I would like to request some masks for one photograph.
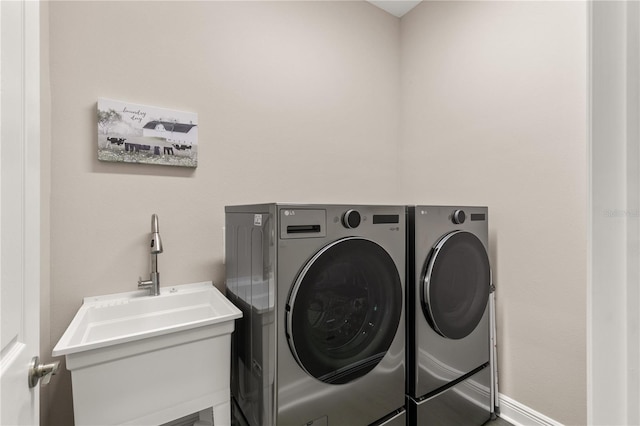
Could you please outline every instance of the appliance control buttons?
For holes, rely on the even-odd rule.
[[[355,210],[351,209],[343,213],[342,222],[346,228],[353,229],[359,226],[361,222],[361,216],[359,212]]]
[[[455,224],[462,224],[466,221],[466,216],[463,210],[455,210],[453,213],[452,218],[452,222]]]

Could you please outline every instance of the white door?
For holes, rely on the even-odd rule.
[[[0,425],[39,425],[39,386],[30,388],[28,381],[29,363],[39,353],[40,219],[40,181],[39,88],[39,5],[36,0],[16,1],[0,1],[0,224],[0,413]]]

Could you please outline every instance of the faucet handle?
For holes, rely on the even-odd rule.
[[[141,276],[140,278],[139,276],[138,284],[138,288],[141,289],[146,289],[153,285],[153,281],[151,280],[142,280]]]

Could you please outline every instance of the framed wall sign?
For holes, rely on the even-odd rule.
[[[197,113],[178,111],[102,98],[98,98],[97,107],[98,159],[102,161],[150,164],[189,167],[197,168],[198,136],[198,120]]]

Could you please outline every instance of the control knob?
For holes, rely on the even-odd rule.
[[[455,224],[462,224],[466,221],[466,216],[463,210],[455,210],[453,213],[452,218],[452,222]]]
[[[343,214],[342,218],[342,222],[345,227],[349,229],[353,229],[358,227],[361,222],[361,216],[359,212],[355,210],[351,209]]]

